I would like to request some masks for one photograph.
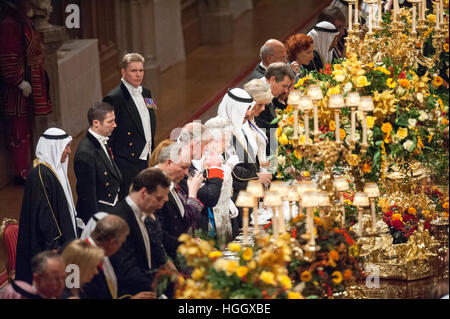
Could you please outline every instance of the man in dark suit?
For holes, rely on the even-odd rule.
[[[267,69],[265,75],[265,80],[270,86],[271,92],[274,98],[270,104],[266,105],[265,109],[259,116],[255,117],[255,121],[259,128],[264,129],[267,137],[270,139],[266,149],[266,155],[276,154],[277,142],[275,135],[275,131],[279,124],[270,124],[276,117],[276,105],[278,97],[283,94],[288,94],[292,83],[295,79],[295,73],[286,63],[278,62],[271,64]]]
[[[89,128],[85,137],[81,140],[74,157],[74,169],[77,180],[76,187],[78,198],[76,209],[79,215],[85,223],[96,213],[100,211],[110,212],[118,201],[118,194],[122,180],[121,172],[116,164],[110,148],[107,142],[108,138],[116,127],[114,109],[112,106],[104,102],[100,102],[90,106],[88,113]]]
[[[130,229],[130,233],[125,242],[117,253],[110,257],[111,262],[116,274],[118,283],[118,295],[130,294],[133,295],[142,291],[151,291],[154,274],[154,270],[152,266],[150,246],[150,237],[146,226],[144,220],[153,214],[157,210],[163,207],[164,203],[168,200],[170,181],[166,175],[158,168],[147,168],[139,173],[133,180],[129,195],[115,207],[113,214],[120,216],[126,221]],[[164,267],[172,272],[176,272],[176,269],[171,261],[167,261]]]
[[[204,206],[197,198],[197,194],[203,180],[202,174],[198,171],[193,178],[188,180],[186,184],[180,185],[179,184],[187,174],[191,165],[189,153],[189,150],[178,143],[174,143],[169,146],[161,150],[158,167],[168,176],[172,183],[172,186],[169,193],[169,199],[162,208],[156,211],[156,215],[161,226],[163,234],[163,244],[168,256],[174,261],[176,261],[177,249],[180,243],[177,238],[182,234],[188,232],[189,228],[195,224]]]
[[[128,297],[132,299],[154,299],[156,296],[154,292],[146,291],[133,296],[118,296],[118,292],[117,277],[109,259],[109,257],[115,254],[121,247],[130,232],[128,224],[120,217],[116,215],[109,215],[105,213],[98,213],[92,217],[88,224],[90,226],[84,229],[82,236],[89,244],[102,248],[105,255],[101,263],[98,267],[98,272],[89,283],[84,284],[81,293],[81,298],[92,299],[120,299]]]
[[[148,167],[148,160],[154,148],[154,140],[156,125],[156,119],[154,110],[156,106],[149,90],[141,86],[144,74],[144,59],[140,54],[134,53],[130,53],[125,55],[122,61],[122,66],[121,70],[122,76],[121,84],[112,90],[103,100],[114,106],[117,126],[110,138],[111,146],[117,164],[122,174],[123,180],[119,197],[119,201],[128,195],[129,187],[134,177],[142,170]]]
[[[260,56],[261,60],[259,64],[255,68],[248,79],[247,82],[253,79],[259,79],[264,77],[265,72],[268,67],[271,63],[278,62],[282,62],[287,63],[287,50],[285,46],[281,41],[274,39],[268,39],[260,49]]]

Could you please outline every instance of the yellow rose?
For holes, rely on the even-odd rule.
[[[247,261],[248,261],[252,258],[253,254],[253,249],[249,247],[248,247],[243,251],[242,258]]]
[[[366,124],[368,129],[372,129],[375,123],[375,120],[376,118],[372,116],[367,116],[366,119]]]
[[[290,291],[288,294],[288,299],[304,299],[304,298],[300,293],[296,292],[294,292]]]
[[[267,284],[275,285],[274,274],[272,272],[266,271],[262,271],[262,272],[259,277],[261,280]]]
[[[256,262],[253,260],[251,261],[247,264],[248,268],[252,270],[256,268]]]
[[[300,153],[296,148],[293,153],[296,158],[300,160],[301,158],[302,160],[302,157]],[[304,141],[302,142],[301,140],[300,143],[304,143]],[[300,137],[303,137],[305,139],[303,135]]]
[[[249,269],[245,266],[241,266],[236,269],[236,275],[240,278],[241,278],[247,275]]]
[[[396,134],[399,139],[400,137],[400,140],[402,140],[408,136],[408,128],[400,128],[398,129]]]
[[[292,105],[288,105],[285,110],[287,113],[291,113],[293,110],[293,106]]]
[[[430,24],[434,24],[436,21],[436,15],[432,14],[428,14],[427,17],[427,22],[432,23]]]
[[[191,238],[188,234],[184,233],[185,234],[181,234],[178,238],[178,241],[183,242],[187,241]]]
[[[240,244],[233,242],[228,244],[228,249],[233,252],[239,252],[241,249]]]
[[[387,75],[389,75],[392,73],[384,67],[377,67],[372,70],[377,71],[378,71],[383,73]]]
[[[286,289],[290,289],[292,288],[292,284],[291,280],[288,276],[284,275],[283,275],[279,277],[278,280],[285,290]]]
[[[193,280],[197,281],[204,277],[205,271],[205,270],[202,266],[201,268],[197,268],[193,271],[191,276]]]
[[[395,214],[393,214],[391,218],[392,218],[393,222],[395,220],[397,220],[403,221],[403,219],[401,215],[402,214],[397,213]]]
[[[338,71],[333,71],[332,74],[334,75],[334,79],[338,82],[343,82],[345,79],[345,75],[343,70],[336,70]]]
[[[392,131],[392,125],[389,123],[383,123],[382,127],[381,128],[382,132],[388,134]]]
[[[213,251],[215,252],[210,252],[208,255],[209,258],[213,260],[222,256],[222,252],[220,251]]]
[[[416,209],[414,207],[410,207],[409,209],[408,207],[408,214],[411,215],[415,216],[416,214]]]
[[[364,76],[358,76],[356,79],[356,87],[361,88],[359,87],[364,87],[370,85],[371,83],[366,80],[368,79]]]
[[[276,136],[279,137],[280,137],[280,136],[282,133],[282,128],[280,127],[278,127],[276,131]]]
[[[341,272],[339,271],[334,271],[332,274],[333,279],[331,280],[336,284],[340,284],[342,281],[343,277]]]
[[[334,131],[335,129],[335,121],[331,120],[329,123],[329,129],[330,131]]]
[[[396,84],[396,82],[392,79],[394,78],[388,78],[386,81],[386,85],[390,88],[395,88]]]
[[[330,96],[334,94],[339,94],[341,93],[340,90],[339,86],[335,86],[337,87],[330,88],[327,93],[328,96]]]
[[[225,268],[227,275],[232,275],[236,271],[238,267],[238,263],[236,261],[230,260],[226,262]]]
[[[345,136],[346,138],[346,133],[344,129],[341,128],[339,132],[340,136],[340,139],[343,140],[344,140]]]
[[[279,143],[282,145],[286,145],[290,142],[289,141],[286,134],[284,132],[278,139]]]

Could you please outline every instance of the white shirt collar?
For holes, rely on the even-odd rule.
[[[261,61],[259,65],[265,70],[268,68],[265,66],[264,65],[262,61]]]
[[[88,129],[89,133],[90,133],[98,140],[101,145],[105,145],[109,139],[109,137],[103,136],[95,132],[90,128]]]
[[[131,95],[141,95],[142,93],[142,87],[141,85],[138,87],[137,88],[132,85],[129,83],[123,78],[121,80],[124,84],[128,90]]]
[[[145,221],[146,215],[131,198],[129,195],[125,198],[125,199],[128,204],[131,208],[132,210],[139,219],[140,220],[143,222]]]

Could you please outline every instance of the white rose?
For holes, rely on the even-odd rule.
[[[373,130],[369,129],[367,131],[367,139],[369,144],[371,144],[373,141]]]
[[[409,126],[409,128],[415,128],[416,124],[417,124],[417,120],[415,119],[410,119],[408,120]]]
[[[423,94],[421,93],[417,93],[416,98],[417,96],[417,100],[421,103],[423,103]]]
[[[410,150],[413,145],[414,144],[412,140],[408,140],[404,142],[403,145],[404,149],[408,151],[410,151]]]
[[[353,87],[352,83],[351,82],[347,82],[344,87],[343,89],[344,93],[346,93],[350,92]]]
[[[347,134],[345,138],[345,142],[349,145],[350,145],[351,139],[351,133]],[[356,143],[357,142],[360,140],[360,134],[356,132],[355,133],[354,139]]]
[[[283,168],[286,164],[286,158],[282,155],[281,155],[277,157],[278,164],[282,166]]]
[[[427,120],[429,119],[428,115],[425,111],[421,111],[419,117],[419,121],[423,121],[422,122]]]

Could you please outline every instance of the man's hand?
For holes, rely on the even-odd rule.
[[[28,81],[23,80],[18,86],[22,91],[23,96],[27,97],[31,94],[32,90],[32,88]]]
[[[189,193],[189,197],[197,198],[197,194],[199,189],[201,186],[203,179],[203,175],[202,173],[197,171],[193,177],[192,178],[188,178],[187,182],[188,186]]]

